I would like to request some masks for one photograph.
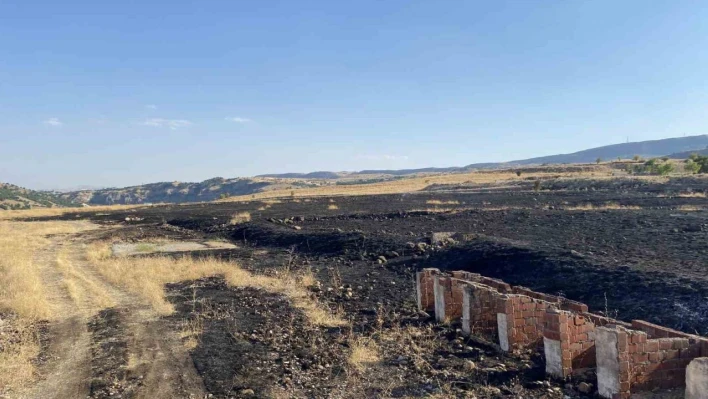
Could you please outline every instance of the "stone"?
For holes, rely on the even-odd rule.
[[[585,382],[582,382],[578,384],[577,388],[579,392],[583,393],[588,394],[592,392],[593,385]]]
[[[467,371],[471,371],[476,369],[477,368],[476,364],[472,361],[470,360],[466,360],[464,364],[464,369]]]

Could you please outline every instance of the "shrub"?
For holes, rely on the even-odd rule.
[[[705,156],[696,154],[692,154],[685,162],[685,170],[691,173],[708,173],[708,156]]]

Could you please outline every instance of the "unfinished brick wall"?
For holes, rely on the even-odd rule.
[[[426,268],[416,273],[416,285],[418,309],[423,311],[430,312],[435,310],[434,280],[436,276],[441,274],[440,270],[433,268]]]
[[[708,355],[708,338],[691,335],[646,322],[636,320],[629,324],[588,312],[587,305],[555,296],[536,292],[524,287],[512,287],[500,280],[488,278],[475,273],[459,271],[445,274],[436,269],[425,269],[416,276],[419,309],[434,312],[438,321],[445,322],[462,319],[462,329],[466,333],[498,341],[504,351],[525,348],[543,349],[546,359],[546,372],[564,379],[577,370],[596,367],[599,393],[603,397],[613,399],[629,398],[631,391],[637,392],[684,386],[687,365],[695,358]]]
[[[436,275],[434,279],[435,309],[435,318],[440,322],[450,322],[462,318],[463,310],[463,289],[471,282],[448,276]]]
[[[497,328],[497,302],[502,294],[498,292],[495,288],[479,283],[471,283],[463,288],[463,304],[462,329],[465,334],[478,336],[486,338],[492,341],[497,341],[498,337]]]
[[[533,348],[540,348],[543,342],[544,322],[544,318],[547,308],[554,305],[542,300],[532,298],[528,296],[515,294],[507,294],[500,297],[497,302],[497,316],[499,340],[501,348],[506,351],[510,351],[514,349]]]
[[[551,375],[562,378],[570,376],[575,369],[594,368],[596,364],[595,343],[595,323],[589,318],[581,314],[549,308],[544,315],[544,351],[546,359],[546,372]]]
[[[600,396],[611,399],[625,399],[630,397],[632,392],[648,391],[656,389],[676,388],[685,386],[686,368],[693,359],[700,357],[707,340],[683,334],[684,337],[649,338],[646,332],[628,329],[624,327],[612,325],[597,328],[598,336],[596,342],[598,349],[598,387]]]
[[[557,304],[561,309],[574,311],[577,312],[587,312],[589,307],[585,304],[567,299],[562,297],[537,292],[533,291],[528,288],[519,286],[515,286],[512,290],[514,294],[519,294],[528,296],[532,298],[537,299]]]

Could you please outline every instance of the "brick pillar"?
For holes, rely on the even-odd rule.
[[[416,281],[417,301],[418,309],[422,311],[430,312],[435,310],[434,281],[435,276],[441,274],[440,270],[433,268],[427,268],[416,273]]]

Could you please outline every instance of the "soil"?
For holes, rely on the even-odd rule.
[[[708,334],[708,272],[708,217],[706,197],[677,195],[683,191],[704,192],[708,187],[701,179],[651,183],[591,181],[544,182],[540,192],[533,191],[533,181],[508,187],[440,186],[414,194],[284,200],[267,205],[261,202],[154,206],[107,214],[67,214],[60,217],[69,220],[85,219],[110,228],[101,233],[117,242],[144,243],[160,239],[200,242],[207,240],[226,240],[237,247],[189,252],[192,257],[213,256],[234,261],[254,273],[273,275],[282,270],[311,270],[320,282],[310,295],[350,322],[343,328],[316,328],[284,297],[256,289],[228,287],[219,276],[170,284],[165,291],[177,310],[172,316],[150,321],[161,328],[144,336],[162,335],[165,347],[185,347],[178,337],[181,326],[198,321],[204,330],[195,346],[186,353],[196,377],[174,386],[201,387],[202,393],[184,388],[176,397],[195,392],[219,398],[248,397],[358,398],[363,397],[505,397],[542,398],[583,397],[576,387],[583,378],[553,382],[545,378],[543,360],[533,353],[503,354],[495,344],[463,337],[457,325],[440,325],[415,309],[413,273],[424,267],[478,272],[510,283],[588,303],[592,311],[627,320],[639,318],[691,333]],[[124,397],[144,391],[147,379],[121,373],[136,336],[135,304],[123,303],[98,320],[88,321],[93,351],[92,377],[103,376],[95,386],[98,398],[108,387]],[[362,370],[349,363],[352,344],[365,339],[378,345],[382,361]],[[251,222],[230,225],[233,214],[250,211]],[[113,342],[104,352],[95,352],[96,342]],[[435,232],[457,233],[450,239],[436,239]],[[99,237],[86,232],[82,239],[88,241]],[[190,369],[178,360],[176,370]]]

